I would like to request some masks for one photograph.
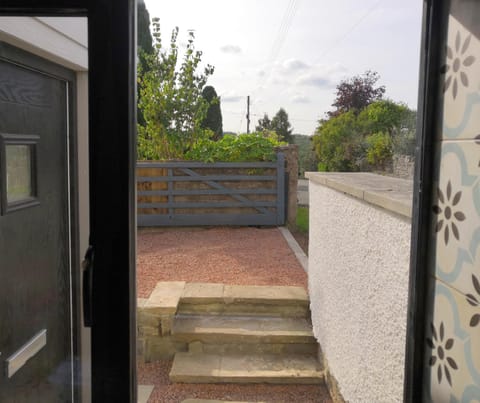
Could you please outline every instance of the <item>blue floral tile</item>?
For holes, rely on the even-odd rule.
[[[480,68],[480,40],[469,32],[458,20],[450,15],[449,22],[446,55],[442,70],[442,84],[444,93],[443,106],[444,113],[443,120],[443,139],[474,139],[480,132],[480,76],[478,72]]]
[[[443,92],[439,99],[441,126],[435,137],[442,140],[436,146],[434,189],[431,210],[430,274],[428,319],[426,323],[424,401],[443,402],[480,402],[480,72],[480,41],[478,31],[480,22],[473,12],[462,13],[464,4],[459,0],[453,0],[450,5],[455,13],[464,23],[450,15],[448,21],[445,55],[441,68],[440,87]],[[480,3],[470,2],[467,8],[480,10]]]
[[[434,296],[432,313],[426,324],[427,328],[425,366],[426,375],[425,394],[426,400],[437,402],[470,402],[472,398],[480,398],[480,325],[475,318],[480,317],[480,306],[457,291],[437,280],[433,285]]]
[[[480,277],[480,145],[473,141],[444,141],[441,147],[440,171],[435,186],[432,209],[432,235],[433,255],[432,264],[435,269],[435,276],[442,281],[454,287],[464,294],[471,292],[471,279],[472,273]]]

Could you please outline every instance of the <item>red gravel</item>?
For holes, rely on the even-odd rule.
[[[206,282],[241,285],[290,285],[307,287],[307,276],[280,232],[277,228],[255,228],[251,227],[233,228],[201,228],[138,230],[137,284],[138,296],[144,298],[148,297],[158,281]]]
[[[139,365],[137,376],[139,384],[156,385],[148,403],[177,403],[189,398],[234,401],[244,401],[278,403],[288,402],[293,403],[328,403],[332,402],[325,387],[314,385],[269,385],[263,384],[249,385],[227,384],[170,384],[168,377],[171,366],[171,361],[159,361],[152,363]]]
[[[307,290],[307,276],[280,232],[277,228],[220,228],[206,228],[147,229],[138,231],[137,285],[138,297],[148,297],[158,281],[206,282],[243,285],[289,285],[302,286]],[[156,386],[148,403],[177,403],[189,398],[208,399],[216,399],[230,401],[260,401],[276,403],[286,402],[305,403],[332,402],[324,386],[308,385],[277,385],[197,384],[171,384],[168,377],[172,361],[158,361],[151,363],[138,365],[138,383]]]

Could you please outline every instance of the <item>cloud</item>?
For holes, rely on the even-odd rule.
[[[263,78],[268,77],[270,83],[276,85],[287,85],[291,83],[290,77],[295,77],[302,73],[308,72],[311,68],[311,66],[301,60],[292,58],[282,61],[284,62],[276,62],[272,65],[267,64],[262,66],[258,69],[256,73],[258,77]]]
[[[288,59],[283,62],[281,66],[283,72],[288,73],[292,73],[308,69],[310,66],[306,63],[298,59],[295,59],[291,58],[293,59]]]
[[[328,88],[332,86],[332,83],[336,83],[344,74],[347,69],[339,63],[329,64],[321,64],[311,65],[299,59],[291,58],[292,59],[287,59],[280,63],[276,63],[273,69],[274,79],[278,84],[287,77],[295,78],[295,83],[298,85],[305,85],[323,88]],[[286,84],[285,80],[282,84]]]
[[[237,54],[242,53],[242,48],[236,45],[229,44],[221,47],[220,46],[220,51],[224,53],[231,54]]]
[[[239,102],[243,98],[245,97],[237,96],[222,96],[221,99],[222,102],[227,103],[232,103]]]
[[[333,74],[334,73],[344,73],[348,71],[348,70],[345,66],[338,62],[332,65],[328,66],[327,65],[326,71]]]
[[[320,73],[308,73],[301,76],[296,80],[296,84],[300,85],[304,85],[317,87],[322,88],[328,88],[332,87],[332,84],[329,78],[324,74]]]
[[[294,95],[291,101],[294,103],[300,103],[304,104],[311,103],[311,100],[307,97],[306,96],[301,94],[296,94],[298,95]]]
[[[282,85],[284,86],[289,84],[289,82],[285,79],[276,75],[271,78],[270,83],[274,85]]]
[[[232,92],[227,92],[225,93],[220,95],[221,101],[223,103],[235,103],[240,101],[245,98],[245,97],[238,95]]]

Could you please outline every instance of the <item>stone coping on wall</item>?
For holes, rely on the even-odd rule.
[[[306,172],[305,177],[309,179],[312,183],[319,184],[342,192],[368,203],[405,217],[411,220],[413,189],[413,181],[411,180],[391,177],[370,173],[359,172],[355,173],[331,172]]]

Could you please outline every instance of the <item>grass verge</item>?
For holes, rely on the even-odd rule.
[[[297,215],[296,222],[297,228],[300,232],[309,234],[308,233],[309,229],[309,208],[307,207],[298,207],[297,211]]]

